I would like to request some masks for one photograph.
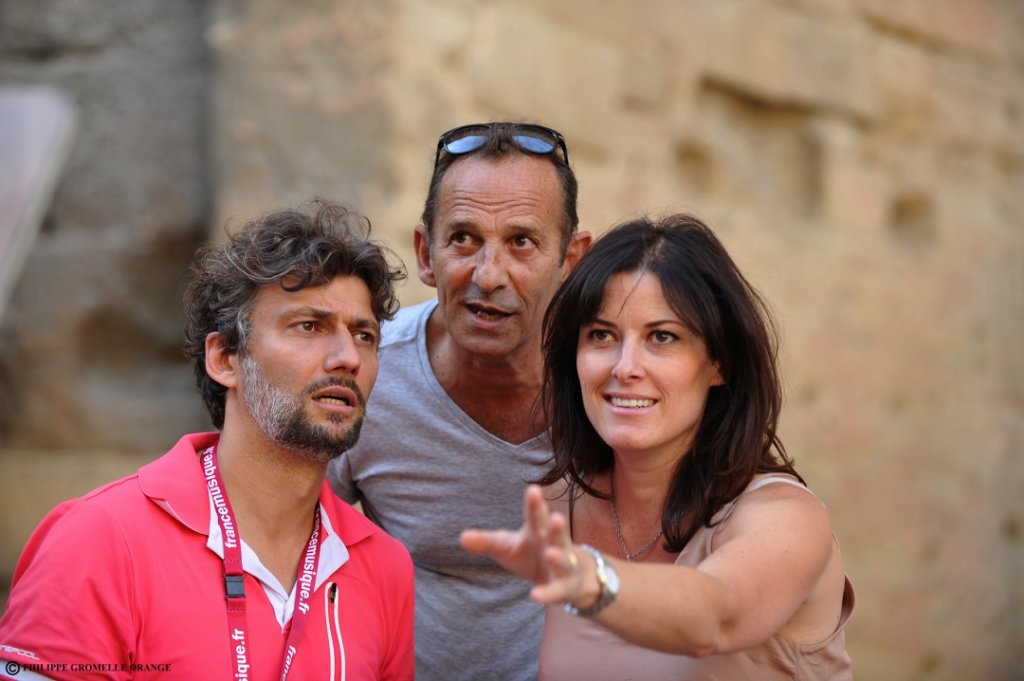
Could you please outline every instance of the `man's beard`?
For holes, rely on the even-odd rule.
[[[357,442],[365,414],[365,400],[357,384],[350,379],[328,378],[311,385],[302,392],[304,396],[331,386],[341,386],[350,389],[355,395],[361,412],[349,428],[341,430],[313,423],[304,411],[305,401],[302,396],[294,396],[271,384],[256,361],[246,354],[240,358],[244,384],[244,401],[256,423],[270,440],[276,445],[302,454],[319,463],[326,463],[351,447]],[[327,417],[334,422],[342,422],[345,417],[339,414],[331,414]]]

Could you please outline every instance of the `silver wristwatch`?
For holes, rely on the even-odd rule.
[[[589,545],[583,544],[579,547],[591,554],[595,560],[596,575],[600,589],[598,600],[590,608],[580,609],[570,603],[564,603],[564,608],[567,613],[574,615],[586,617],[594,616],[613,602],[619,593],[620,585],[620,579],[614,568],[605,561],[601,552]]]

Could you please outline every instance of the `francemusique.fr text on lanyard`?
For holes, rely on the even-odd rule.
[[[222,537],[223,551],[223,561],[229,633],[229,645],[235,669],[234,679],[243,680],[250,678],[249,645],[244,582],[244,574],[240,539],[231,505],[226,495],[217,462],[216,445],[205,450],[201,456],[203,471],[214,506]],[[305,551],[296,586],[295,602],[280,679],[285,681],[307,625],[320,549],[320,510],[318,502],[314,516],[313,529]]]

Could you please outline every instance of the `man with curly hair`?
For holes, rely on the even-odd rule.
[[[223,242],[204,245],[193,262],[186,297],[185,353],[191,358],[200,393],[217,432],[185,435],[169,452],[132,475],[54,508],[31,536],[16,569],[7,611],[0,625],[0,656],[7,674],[17,678],[252,679],[411,679],[413,675],[413,570],[405,548],[333,495],[324,478],[328,462],[356,442],[376,375],[380,322],[391,317],[397,307],[393,284],[405,274],[388,263],[384,249],[369,240],[369,222],[339,205],[319,201],[314,213],[280,210],[253,221]]]

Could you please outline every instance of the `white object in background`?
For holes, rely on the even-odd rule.
[[[0,89],[0,318],[2,318],[12,290],[16,283],[38,233],[67,160],[77,126],[77,114],[73,103],[61,92],[49,86],[5,86]]]

